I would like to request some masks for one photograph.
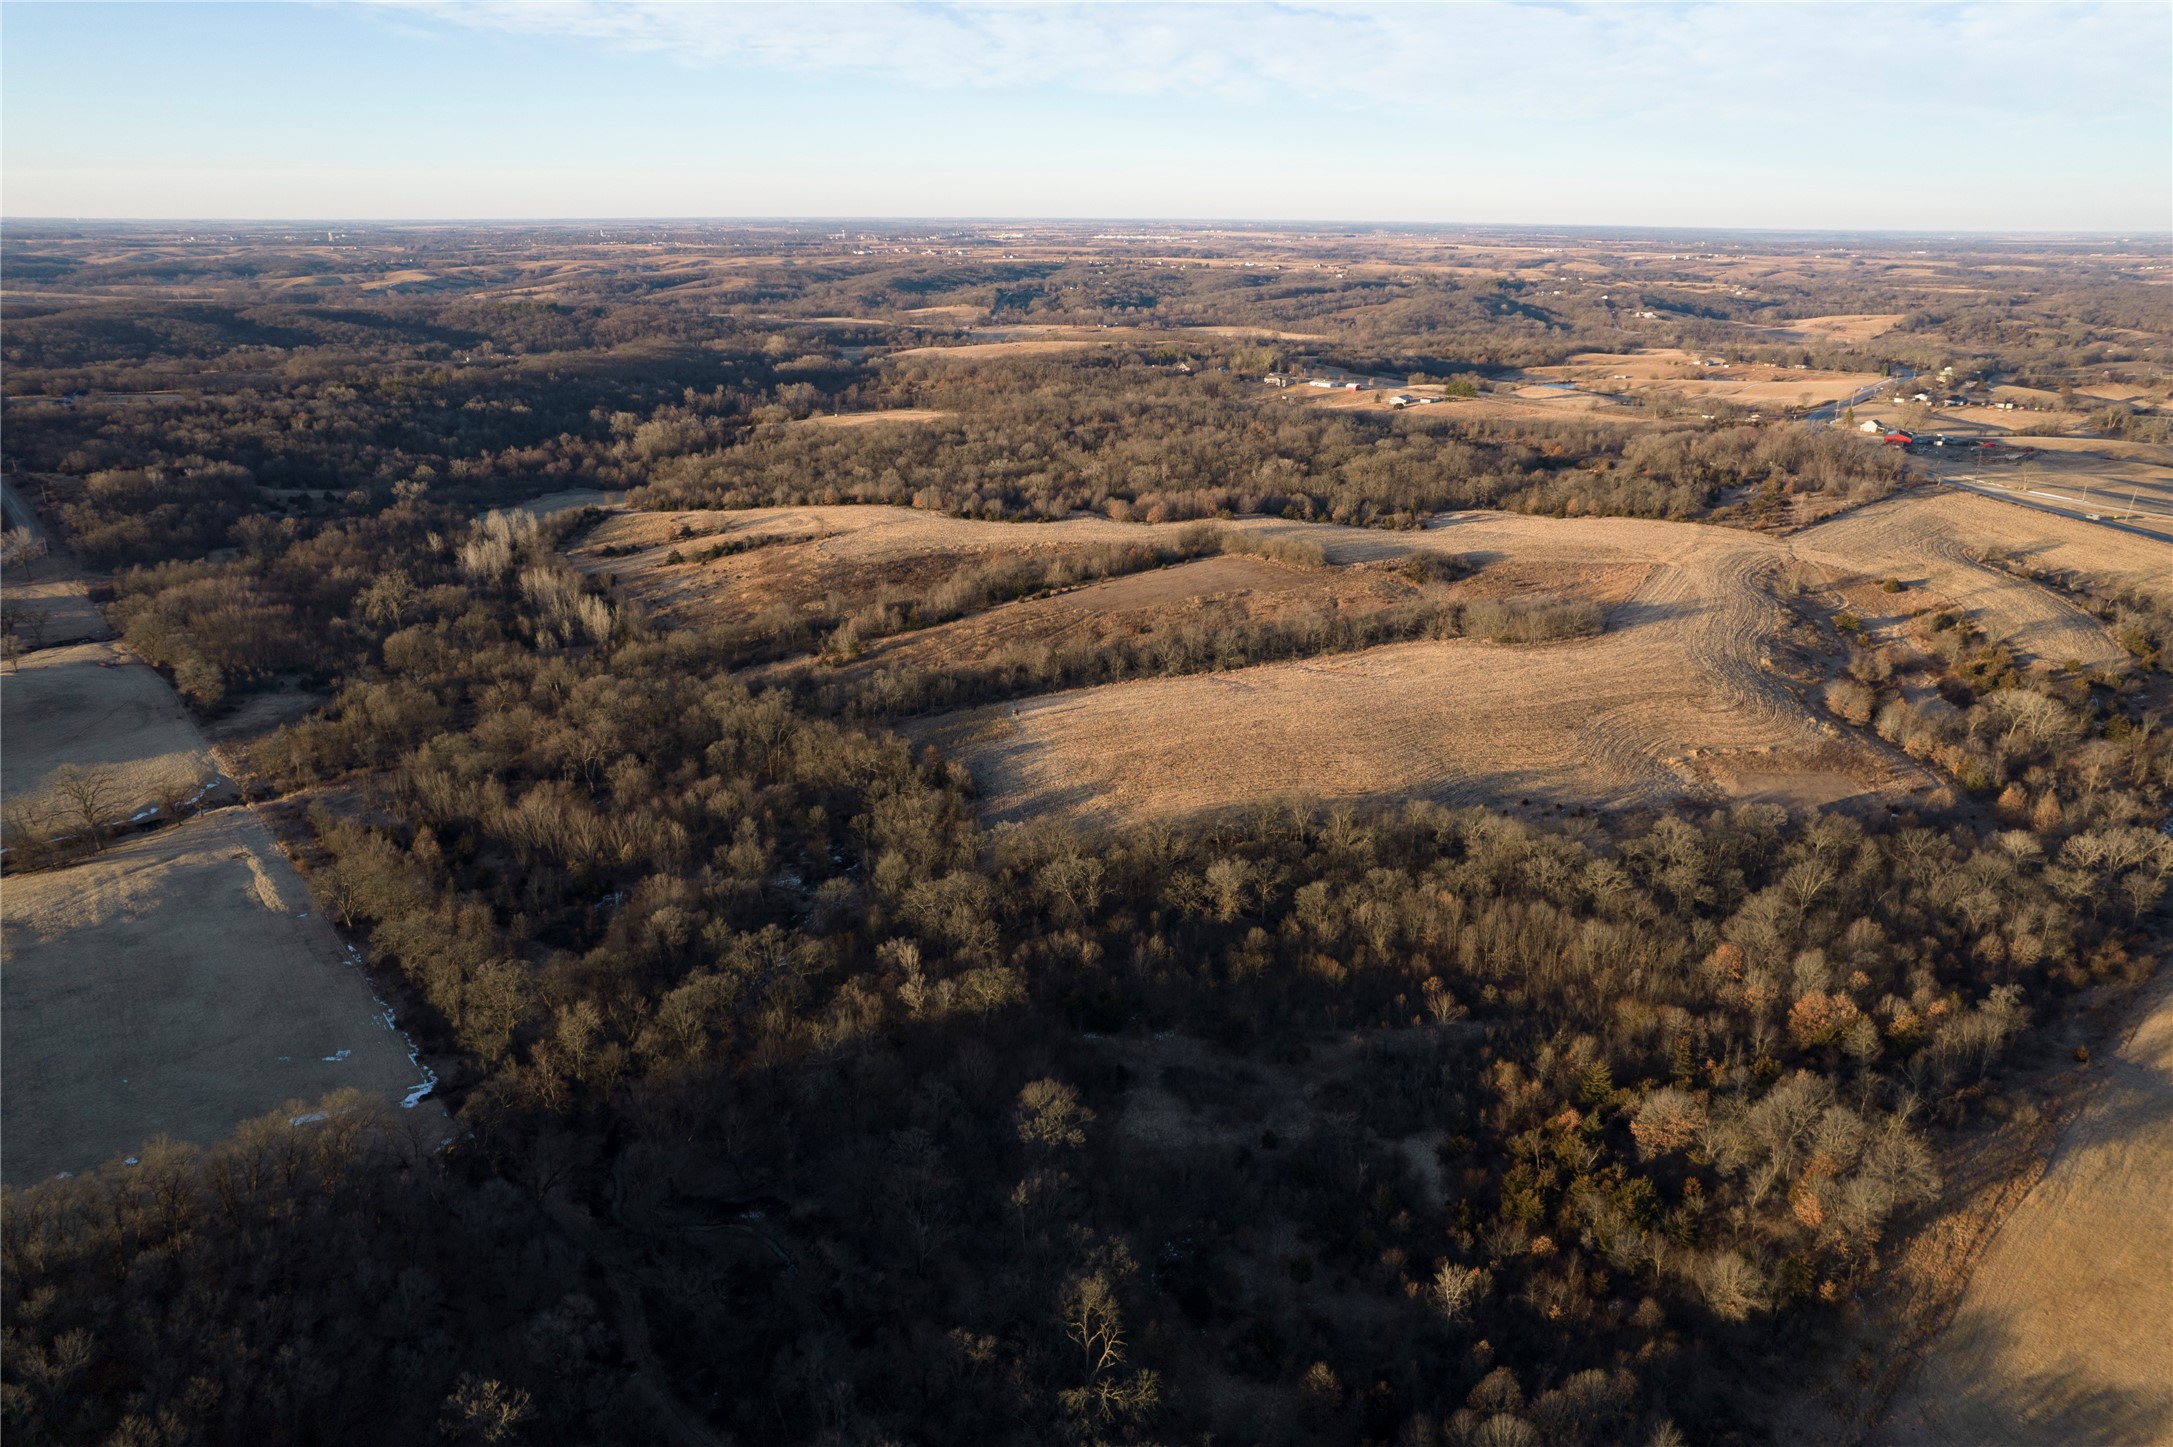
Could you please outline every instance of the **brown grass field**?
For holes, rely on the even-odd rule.
[[[1409,796],[1554,806],[1642,807],[1684,797],[1820,804],[1873,796],[1899,802],[1934,786],[1932,776],[1864,735],[1838,729],[1803,697],[1805,644],[1782,594],[1798,585],[1882,599],[1873,583],[1896,576],[1913,585],[1895,599],[1896,616],[1956,608],[2030,660],[2111,663],[2120,651],[2097,622],[2044,588],[1977,561],[1988,548],[2118,579],[2147,573],[2165,552],[2150,542],[1963,494],[1915,492],[1783,537],[1696,524],[1465,513],[1416,534],[1248,519],[1224,526],[1318,542],[1332,567],[1308,571],[1246,557],[1215,558],[1001,607],[877,643],[847,673],[888,665],[954,666],[1002,658],[1007,649],[1137,634],[1213,604],[1268,618],[1293,609],[1386,607],[1406,586],[1393,566],[1413,551],[1447,551],[1479,567],[1448,596],[1585,596],[1608,611],[1601,637],[1515,649],[1470,639],[1414,643],[1217,673],[1132,681],[915,721],[909,734],[955,754],[976,774],[992,818],[1021,821],[1049,810],[1101,820],[1180,815],[1284,795],[1334,799]],[[669,623],[711,624],[830,605],[851,608],[1001,557],[1166,536],[1174,530],[1086,517],[1048,524],[987,523],[893,508],[803,507],[730,513],[617,514],[572,551],[581,567],[618,573],[620,585]],[[767,534],[793,540],[703,563],[663,564],[666,550]]]
[[[1612,520],[1595,523],[1478,514],[1420,536],[1411,543],[1538,566],[1544,557],[1649,565],[1650,570],[1597,638],[1515,649],[1469,639],[1390,645],[1355,654],[1074,691],[932,721],[914,732],[957,754],[977,776],[996,820],[1024,820],[1052,810],[1102,821],[1218,810],[1280,795],[1334,800],[1416,795],[1452,802],[1537,801],[1539,806],[1635,807],[1700,794],[1822,802],[1873,792],[1901,796],[1932,782],[1912,765],[1839,732],[1802,706],[1764,659],[1786,629],[1782,606],[1762,582],[1783,559],[1765,540],[1717,529]]]
[[[1326,340],[1321,334],[1289,332],[1238,326],[1211,326],[1154,328],[1132,327],[1075,327],[1026,324],[988,328],[968,334],[975,339],[952,345],[905,348],[887,354],[894,359],[954,358],[962,359],[1049,354],[1113,345],[1176,346],[1195,338],[1257,338],[1263,340],[1296,341]]]
[[[2028,566],[2068,571],[2173,601],[2173,548],[2144,536],[1971,494],[1949,491],[1939,495],[1938,509],[1960,537],[1973,547],[1990,547]],[[2173,514],[2173,478],[2158,482],[2157,502],[2146,485],[2141,495],[2143,509]],[[2095,475],[2122,504],[2126,499],[2117,479],[2108,481],[2101,472]],[[2071,480],[2059,484],[2061,491],[2074,490]]]
[[[1342,554],[1443,546],[1541,591],[1567,566],[1639,565],[1650,570],[1595,639],[1515,650],[1470,640],[1394,645],[1361,654],[1081,690],[917,724],[914,732],[958,754],[978,776],[996,818],[1026,819],[1049,809],[1105,819],[1191,813],[1283,794],[1346,798],[1416,795],[1450,800],[1628,807],[1699,795],[1821,805],[1867,794],[1901,798],[1929,785],[1929,776],[1859,736],[1835,731],[1779,677],[1786,622],[1774,591],[1785,565],[1809,561],[1830,584],[1902,571],[1915,575],[1910,606],[1965,609],[1991,634],[2048,660],[2110,661],[2119,650],[2096,622],[2039,587],[1969,560],[1956,532],[2011,547],[2034,534],[1985,499],[1913,496],[1781,540],[1695,525],[1474,515],[1420,535],[1363,534],[1337,539]]]
[[[613,506],[623,495],[600,489],[568,489],[545,494],[516,505],[512,510],[528,513],[540,519],[558,512],[589,507]]]
[[[2065,1447],[2069,1444],[2121,1444],[2126,1447],[2173,1443],[2173,1258],[2165,1250],[2173,1230],[2173,1016],[2173,983],[2162,981],[2131,1034],[2105,1061],[2090,1101],[2062,1138],[2049,1167],[1997,1231],[1972,1274],[1952,1319],[1891,1403],[1879,1441],[1883,1447]]]
[[[1819,404],[1848,397],[1884,379],[1879,373],[1826,371],[1760,364],[1706,365],[1706,359],[1720,354],[1683,352],[1672,348],[1619,354],[1580,354],[1561,366],[1528,369],[1527,375],[1538,380],[1573,383],[1582,387],[1640,397],[1667,395],[1683,401],[1724,400],[1739,406],[1780,408]]]
[[[806,612],[834,599],[846,612],[892,593],[928,588],[960,569],[1023,555],[1046,559],[1100,544],[1147,540],[1156,529],[1091,517],[1044,524],[987,523],[895,507],[811,506],[737,511],[622,513],[609,517],[568,552],[573,563],[586,572],[616,574],[620,589],[661,621],[679,625],[752,623],[767,609]],[[738,544],[765,537],[786,540],[703,563],[665,561],[674,549],[689,558],[714,544]],[[1164,538],[1175,535],[1179,524],[1159,529]]]
[[[1222,555],[1101,581],[878,640],[850,665],[819,668],[817,677],[849,683],[887,668],[968,668],[1014,659],[1040,649],[1108,645],[1198,623],[1270,623],[1301,615],[1360,618],[1415,604],[1544,594],[1611,607],[1626,600],[1646,571],[1634,565],[1526,569],[1507,562],[1455,583],[1414,583],[1391,559],[1315,569],[1244,555]]]
[[[421,1079],[401,1043],[265,826],[247,809],[226,807],[123,841],[65,869],[8,875],[0,889],[0,1127],[0,1173],[12,1185],[90,1166],[165,1134],[196,1141],[215,1140],[242,1120],[346,1086],[399,1097]],[[207,743],[164,678],[113,643],[95,643],[33,652],[0,679],[0,789],[11,813],[45,814],[52,771],[70,763],[110,770],[116,782],[108,819],[124,818],[164,794],[187,793],[216,773]],[[48,826],[70,833],[79,825],[55,816]]]
[[[1854,345],[1883,335],[1904,320],[1904,313],[1846,314],[1792,320],[1769,330],[1790,340],[1818,340]]]
[[[10,565],[0,583],[0,602],[17,621],[24,647],[31,650],[84,641],[105,640],[114,634],[89,598],[87,577],[68,556],[57,555]]]
[[[58,871],[8,877],[0,911],[6,929],[0,955],[0,1042],[5,1099],[4,1179],[20,1185],[136,1151],[158,1134],[202,1143],[224,1136],[243,1120],[347,1086],[399,1098],[422,1079],[368,987],[263,824],[246,809],[230,807],[114,846],[89,861]]]
[[[1360,571],[1296,568],[1245,556],[1216,556],[1102,581],[910,632],[874,644],[855,665],[836,671],[844,679],[886,667],[961,667],[991,662],[1018,647],[1052,647],[1142,636],[1213,608],[1263,622],[1303,611],[1373,613],[1421,598],[1421,590],[1383,568]]]
[[[2097,620],[2053,593],[1978,561],[1993,549],[2045,566],[2074,568],[2119,581],[2143,581],[2162,576],[2173,560],[2167,548],[2144,539],[1958,491],[1916,494],[1857,509],[1798,534],[1791,543],[1798,556],[1880,578],[1896,578],[1969,615],[1989,635],[2038,660],[2096,665],[2114,662],[2123,652]]]
[[[829,428],[853,428],[879,424],[914,423],[941,420],[955,414],[939,409],[915,408],[898,408],[882,411],[843,413],[805,418],[796,425]]]
[[[0,753],[0,789],[11,811],[26,808],[36,815],[49,807],[48,785],[54,771],[66,763],[111,770],[116,781],[112,818],[125,817],[180,783],[186,793],[216,772],[201,736],[167,681],[124,649],[109,642],[40,650],[24,657],[0,679],[0,727],[6,746]]]

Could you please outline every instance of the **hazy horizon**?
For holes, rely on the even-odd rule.
[[[974,227],[1003,226],[1074,227],[1140,224],[1194,231],[1234,230],[1285,231],[1417,232],[1588,235],[1596,238],[1692,236],[1753,238],[1765,241],[1837,239],[2012,239],[2034,242],[2157,239],[2173,242],[2173,226],[2093,229],[1959,228],[1834,228],[1666,225],[1589,222],[1468,221],[1455,219],[1395,221],[1354,218],[1201,217],[1140,215],[1034,216],[993,213],[985,215],[695,215],[369,216],[114,216],[0,215],[0,226],[111,227],[231,226],[238,229],[334,227],[363,230],[406,228],[555,228],[687,226],[800,229],[818,226]]]
[[[0,13],[5,83],[0,212],[14,218],[301,221],[1061,219],[1300,225],[1561,226],[1808,233],[2103,234],[2163,231],[2173,220],[2173,9],[2150,4],[1762,5],[909,5],[425,4],[8,4]]]

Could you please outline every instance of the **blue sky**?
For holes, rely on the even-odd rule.
[[[704,5],[674,3],[6,4],[0,7],[0,211],[9,216],[335,219],[691,216],[1150,217],[1930,230],[2173,230],[2173,6],[2024,4]]]

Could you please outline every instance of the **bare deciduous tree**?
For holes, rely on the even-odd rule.
[[[101,848],[105,830],[113,821],[113,814],[121,805],[121,793],[118,778],[111,769],[70,764],[55,771],[50,782],[50,789],[65,817],[82,826],[96,848]]]

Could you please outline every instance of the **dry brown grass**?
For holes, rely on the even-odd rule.
[[[897,408],[889,410],[838,414],[809,417],[796,424],[801,426],[831,428],[855,428],[878,424],[930,422],[944,419],[956,414],[938,409],[914,408]]]
[[[2055,594],[1981,561],[1994,550],[2038,568],[2071,569],[2113,582],[2173,594],[2173,548],[2141,537],[1964,492],[1944,490],[1890,499],[1807,529],[1791,540],[1797,555],[1877,578],[1892,577],[1922,587],[1934,600],[1965,612],[1991,636],[2032,657],[2051,662],[2110,663],[2123,653],[2097,620]]]
[[[1395,566],[1414,552],[1449,552],[1479,568],[1440,596],[1467,600],[1555,595],[1593,600],[1608,612],[1607,632],[1594,639],[1516,649],[1473,640],[1407,643],[1305,661],[1083,689],[921,721],[910,732],[956,753],[976,774],[995,818],[1021,820],[1051,809],[1099,819],[1185,814],[1284,794],[1336,799],[1417,795],[1448,800],[1639,807],[1688,796],[1824,804],[1871,794],[1900,800],[1932,785],[1932,776],[1861,735],[1836,731],[1798,692],[1806,668],[1790,660],[1792,621],[1780,598],[1792,570],[1874,602],[1878,580],[1898,575],[1918,582],[1899,602],[1967,610],[1988,633],[2038,657],[2106,661],[2117,652],[2105,630],[2047,590],[1975,561],[1971,548],[2031,545],[2034,516],[1988,500],[1913,494],[1783,538],[1697,524],[1463,513],[1421,533],[1397,533],[1247,518],[1224,527],[1316,543],[1332,567],[1298,570],[1248,557],[1219,557],[1004,606],[876,643],[848,672],[890,665],[970,667],[1014,649],[1135,636],[1212,605],[1267,619],[1299,610],[1372,610],[1410,596]],[[1050,524],[990,524],[895,508],[830,507],[612,517],[573,552],[582,567],[619,573],[622,584],[670,622],[713,623],[859,606],[889,590],[936,586],[961,568],[1021,554],[1047,556],[1113,542],[1170,541],[1182,525],[1142,526],[1086,517]],[[692,556],[707,540],[676,538],[682,526],[729,541],[768,535],[799,539],[702,563],[662,564],[672,546]]]
[[[2035,451],[2073,454],[2119,462],[2156,464],[2160,468],[2173,466],[2173,446],[2116,439],[2068,437],[2026,437],[2016,444]],[[2032,419],[2034,415],[2017,412],[1996,414],[2009,420],[2009,426]]]
[[[2129,1038],[2105,1061],[2090,1102],[2065,1134],[2049,1167],[2000,1227],[1971,1276],[1954,1316],[1892,1403],[1880,1441],[1888,1447],[2062,1447],[2080,1443],[2159,1444],[2173,1442],[2173,1331],[2167,1328],[2173,1298],[2173,1160],[2173,988],[2161,985]]]
[[[1161,328],[1039,325],[1022,324],[991,327],[969,334],[976,339],[957,344],[902,349],[888,354],[891,358],[983,359],[993,357],[1052,354],[1113,345],[1173,346],[1200,339],[1255,338],[1263,340],[1304,341],[1325,340],[1320,334],[1288,332],[1240,326],[1209,326]]]
[[[28,654],[0,679],[0,729],[6,744],[0,752],[0,789],[11,811],[22,808],[39,815],[54,806],[48,790],[55,771],[68,764],[109,771],[115,781],[113,819],[127,816],[179,783],[185,792],[212,777],[215,770],[200,734],[166,681],[124,649],[111,643],[92,643]]]
[[[1841,372],[1741,363],[1724,367],[1706,366],[1706,359],[1726,351],[1689,351],[1673,348],[1654,348],[1625,353],[1580,353],[1561,365],[1526,369],[1525,376],[1535,382],[1570,383],[1596,391],[1646,398],[1665,395],[1683,403],[1718,400],[1745,407],[1779,408],[1842,399],[1884,379],[1879,373]]]
[[[1444,548],[1493,568],[1505,559],[1540,576],[1550,567],[1619,569],[1639,577],[1599,638],[1515,650],[1466,639],[1393,645],[1351,655],[1080,690],[930,721],[913,732],[958,754],[976,774],[996,819],[1023,820],[1052,810],[1100,820],[1194,813],[1282,795],[1332,799],[1419,795],[1454,802],[1537,800],[1542,805],[1639,806],[1736,787],[1746,795],[1820,803],[1873,791],[1903,796],[1930,778],[1879,747],[1836,732],[1803,705],[1764,660],[1787,626],[1770,582],[1788,555],[1779,541],[1697,525],[1468,515],[1424,534],[1358,534],[1318,527],[1332,557]]]
[[[248,810],[228,808],[122,844],[70,869],[8,878],[3,901],[6,1008],[0,1015],[0,1073],[5,1073],[5,1181],[19,1185],[137,1151],[156,1134],[208,1143],[246,1119],[347,1086],[396,1099],[420,1080],[401,1043],[265,827]]]
[[[0,603],[15,621],[24,648],[35,649],[83,641],[112,638],[112,631],[88,596],[88,576],[64,553],[11,564],[0,578]]]
[[[1104,543],[1173,537],[1181,525],[1152,528],[1090,518],[1043,524],[988,523],[903,508],[840,506],[760,509],[740,512],[630,513],[609,517],[568,553],[584,572],[616,574],[620,588],[661,621],[675,625],[748,624],[778,608],[796,617],[831,609],[845,614],[894,593],[931,589],[963,569],[1021,556],[1051,559]],[[704,562],[669,563],[673,550],[689,559],[712,546],[769,538],[784,541]]]
[[[887,354],[890,359],[979,360],[992,358],[1057,354],[1088,349],[1132,339],[1106,336],[1091,338],[1037,338],[963,343],[949,346],[931,346],[901,349]]]
[[[961,667],[990,662],[1012,648],[1107,642],[1142,636],[1215,607],[1257,621],[1273,621],[1304,610],[1368,614],[1418,599],[1419,589],[1386,571],[1304,570],[1245,556],[1218,556],[1111,579],[897,636],[869,648],[861,661],[840,676],[849,677],[885,667]]]
[[[1871,340],[1890,331],[1904,320],[1904,314],[1844,314],[1791,320],[1766,330],[1785,340],[1814,340],[1852,345]]]

